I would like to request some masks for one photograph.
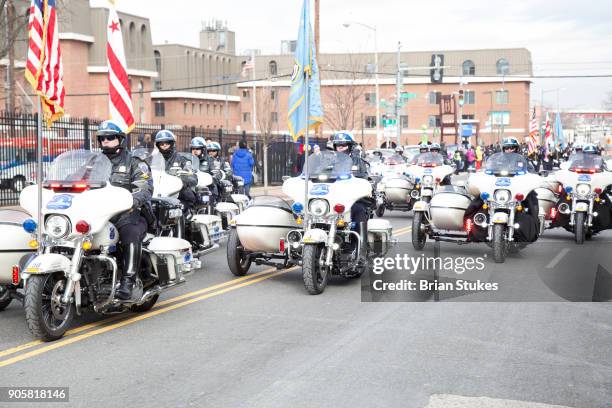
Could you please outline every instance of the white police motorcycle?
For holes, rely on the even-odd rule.
[[[470,175],[466,186],[469,193],[475,197],[480,197],[480,201],[475,201],[480,205],[467,214],[466,229],[475,241],[485,240],[493,249],[493,256],[496,263],[504,263],[508,251],[519,251],[527,244],[536,240],[538,235],[537,223],[541,221],[537,199],[532,207],[535,214],[529,212],[529,194],[544,184],[543,178],[538,174],[529,172],[527,159],[516,153],[496,153],[487,160],[485,170]]]
[[[572,156],[568,162],[562,164],[562,168],[553,175],[562,188],[559,201],[556,207],[556,216],[553,222],[553,227],[563,227],[574,233],[575,242],[580,245],[587,239],[591,239],[592,235],[610,227],[610,198],[606,193],[606,188],[612,184],[612,170],[600,155],[581,153]]]
[[[139,274],[148,278],[146,288],[139,279],[131,300],[120,300],[114,297],[120,274],[118,263],[117,243],[120,237],[117,229],[110,221],[113,217],[132,208],[133,200],[131,193],[125,189],[113,186],[109,182],[113,165],[104,154],[81,150],[76,150],[61,154],[52,164],[42,189],[42,241],[37,243],[40,247],[40,253],[28,263],[22,273],[25,287],[24,302],[28,327],[35,336],[47,341],[61,338],[69,327],[76,313],[81,314],[86,308],[102,315],[127,311],[143,312],[152,308],[161,293],[185,282],[184,274],[190,271],[194,265],[190,243],[182,239],[171,237],[158,237],[148,233],[142,247],[143,254]],[[38,186],[27,186],[20,195],[20,205],[36,218],[38,214]],[[24,229],[29,232],[36,231],[36,222],[31,219],[24,222]]]
[[[385,219],[369,219],[368,224],[368,236],[363,237],[353,229],[350,214],[351,207],[359,200],[372,200],[372,186],[368,180],[352,176],[352,160],[347,154],[331,151],[323,151],[308,157],[309,180],[303,175],[286,180],[283,186],[283,192],[294,200],[293,211],[301,220],[306,214],[303,235],[301,239],[302,255],[302,273],[305,286],[309,294],[319,294],[323,292],[331,275],[353,278],[360,276],[367,266],[368,239],[379,252],[383,252],[393,241],[391,224]],[[308,190],[307,201],[305,203],[305,182]]]

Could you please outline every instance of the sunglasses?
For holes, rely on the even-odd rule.
[[[108,141],[113,141],[117,139],[117,135],[100,135],[98,136],[97,137],[99,142]]]

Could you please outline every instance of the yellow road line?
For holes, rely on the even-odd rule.
[[[269,268],[269,269],[235,279],[230,280],[219,284],[190,292],[171,298],[165,300],[156,304],[153,309],[156,309],[165,305],[173,303],[194,296],[238,283],[245,280],[249,280],[272,272],[276,270],[276,268]],[[97,327],[101,326],[114,321],[126,318],[126,314],[120,314],[98,321],[90,323],[68,330],[65,334],[65,336],[70,336]],[[41,340],[35,340],[4,350],[0,351],[0,358],[12,354],[46,343]]]
[[[98,329],[76,336],[56,341],[45,346],[0,362],[0,367],[4,367],[30,358],[86,339],[125,326],[180,308],[184,307],[191,304],[241,288],[286,273],[296,268],[295,267],[279,271],[253,279],[247,281],[237,285],[227,287],[223,289],[178,303],[143,314],[137,315],[114,324],[108,325]]]

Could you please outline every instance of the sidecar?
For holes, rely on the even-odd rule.
[[[5,209],[0,211],[0,310],[4,309],[11,303],[12,299],[21,299],[21,294],[17,291],[21,286],[21,281],[20,274],[28,259],[28,258],[36,252],[27,245],[33,239],[33,235],[25,231],[23,227],[23,222],[32,217],[26,211],[18,209]]]
[[[384,197],[383,204],[384,208],[391,210],[406,211],[410,211],[415,202],[419,197],[419,191],[414,189],[414,184],[406,176],[396,175],[398,176],[384,177],[377,187],[378,191]],[[381,216],[384,211],[378,210],[377,215]]]
[[[544,230],[547,229],[552,228],[552,222],[555,217],[556,205],[559,199],[557,195],[552,191],[548,188],[536,188],[537,197],[539,206],[540,230],[540,234],[544,233]],[[554,207],[555,211],[551,212]]]
[[[227,246],[227,256],[230,269],[234,275],[241,276],[247,273],[252,262],[258,265],[264,264],[284,268],[297,264],[302,236],[302,229],[293,213],[290,205],[284,199],[274,196],[259,196],[254,198],[251,205],[231,222]]]

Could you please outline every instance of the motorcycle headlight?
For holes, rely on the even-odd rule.
[[[310,202],[309,206],[309,210],[311,214],[318,217],[323,216],[329,211],[329,205],[327,201],[322,199],[315,199]]]
[[[502,204],[509,202],[511,198],[511,194],[509,190],[496,190],[494,194],[494,198],[495,202]]]
[[[580,196],[584,196],[589,194],[591,190],[591,186],[588,184],[578,184],[576,188],[576,193]]]
[[[434,180],[432,175],[426,175],[423,177],[422,184],[433,184],[433,182]]]
[[[53,215],[48,218],[45,223],[45,232],[54,239],[58,239],[63,238],[69,234],[71,228],[70,223],[68,218],[62,215]]]

